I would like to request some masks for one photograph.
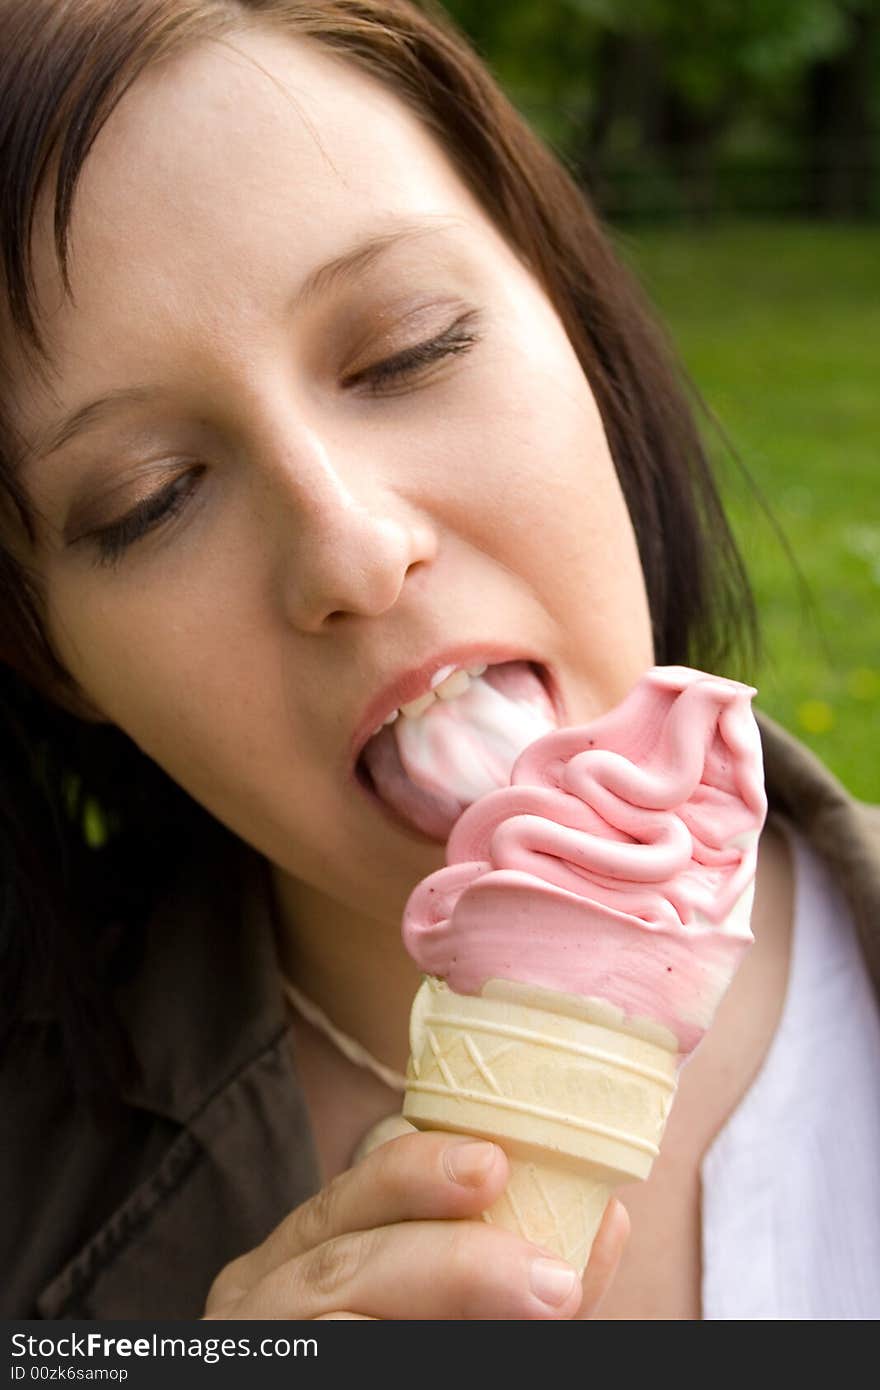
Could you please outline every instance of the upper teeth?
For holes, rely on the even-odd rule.
[[[445,667],[436,673],[432,680],[432,689],[416,699],[407,703],[392,711],[386,719],[373,732],[373,737],[386,725],[393,723],[401,712],[406,718],[416,718],[423,714],[437,699],[450,700],[462,694],[470,687],[471,679],[481,676],[487,670],[487,664],[483,663],[466,668]]]

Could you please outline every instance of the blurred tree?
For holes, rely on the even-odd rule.
[[[814,61],[806,73],[803,132],[808,167],[807,209],[814,215],[841,217],[864,217],[871,214],[874,195],[875,144],[880,123],[880,7],[876,4],[850,7],[847,38],[834,53]]]
[[[875,0],[705,0],[689,5],[673,0],[447,0],[446,7],[476,44],[514,100],[590,184],[604,205],[614,204],[614,182],[628,163],[642,179],[653,170],[673,180],[690,211],[702,211],[716,202],[715,171],[720,158],[741,155],[787,162],[797,174],[796,201],[817,214],[864,215],[876,209],[878,94],[880,87],[880,8]]]

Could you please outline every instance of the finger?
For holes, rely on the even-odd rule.
[[[583,1275],[583,1299],[576,1318],[583,1320],[595,1317],[603,1299],[613,1281],[629,1235],[630,1225],[628,1211],[618,1199],[612,1198],[607,1205],[602,1221],[593,1243],[588,1263]]]
[[[376,1320],[368,1315],[346,1311],[338,1311],[318,1315],[317,1320]]]
[[[413,1132],[384,1144],[333,1181],[282,1221],[262,1244],[225,1267],[212,1288],[206,1309],[209,1313],[233,1301],[276,1268],[303,1253],[347,1233],[421,1219],[475,1217],[494,1202],[504,1188],[510,1171],[506,1158],[499,1146],[460,1135]]]
[[[393,1115],[387,1117],[368,1131],[355,1150],[351,1162],[351,1167],[360,1162],[375,1149],[393,1139],[403,1135],[415,1132],[415,1127],[405,1120],[402,1115]]]
[[[269,1273],[226,1315],[234,1319],[315,1319],[349,1309],[376,1319],[571,1319],[582,1302],[581,1284],[575,1270],[514,1234],[478,1220],[457,1221],[413,1222],[339,1236],[301,1255]]]

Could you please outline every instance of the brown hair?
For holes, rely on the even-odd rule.
[[[55,245],[66,288],[69,223],[78,177],[94,139],[126,90],[149,65],[202,39],[223,40],[245,24],[263,24],[325,45],[393,91],[433,133],[493,222],[538,277],[560,315],[595,395],[636,534],[650,602],[657,660],[726,669],[755,636],[754,612],[741,562],[726,523],[681,378],[631,279],[617,261],[584,194],[503,96],[480,60],[437,7],[394,0],[78,0],[7,0],[0,15],[0,278],[17,346],[37,368],[43,354],[30,260],[32,230],[39,198],[53,196]],[[78,729],[35,691],[56,690],[66,680],[45,634],[35,582],[0,544],[0,657],[0,719],[15,720],[32,778],[38,773],[46,796],[58,796],[61,785],[74,818],[81,816],[88,785],[97,785],[112,760],[115,772],[101,794],[120,825],[156,823],[161,774],[141,768],[145,760],[113,731]],[[33,534],[29,502],[14,480],[17,442],[3,416],[0,393],[0,513]],[[145,777],[154,777],[149,796],[141,791]],[[0,786],[0,808],[11,793]]]

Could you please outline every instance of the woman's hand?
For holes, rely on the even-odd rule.
[[[629,1229],[621,1204],[610,1202],[582,1283],[572,1268],[517,1236],[478,1219],[503,1191],[509,1172],[507,1159],[496,1145],[440,1133],[412,1133],[382,1145],[286,1217],[261,1245],[226,1266],[213,1283],[204,1313],[208,1319],[303,1319],[355,1317],[390,1319],[569,1319],[592,1316],[613,1276]]]

